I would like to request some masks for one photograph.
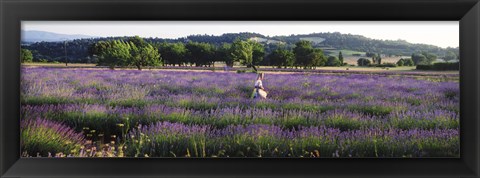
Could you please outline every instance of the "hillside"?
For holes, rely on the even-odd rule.
[[[274,36],[270,37],[255,33],[243,32],[245,33],[227,33],[219,36],[209,35],[192,35],[182,38],[175,39],[153,38],[147,38],[144,40],[151,43],[172,42],[180,42],[185,43],[190,41],[210,43],[218,46],[224,43],[232,43],[235,39],[246,40],[254,40],[266,45],[267,53],[280,45],[285,46],[292,49],[297,41],[302,40],[312,41],[315,47],[324,49],[327,54],[331,54],[339,50],[346,50],[357,51],[363,54],[366,52],[380,53],[386,56],[409,56],[413,53],[423,51],[435,54],[439,56],[443,56],[447,50],[451,50],[458,54],[459,48],[451,49],[446,49],[432,45],[422,44],[415,44],[402,40],[377,40],[358,35],[335,33],[318,33],[284,36]],[[24,48],[32,50],[35,58],[46,59],[50,61],[63,59],[65,54],[63,40],[67,39],[67,53],[71,62],[90,62],[88,48],[93,44],[99,41],[129,38],[125,37],[94,38],[87,36],[78,35],[62,36],[66,38],[61,41],[47,41],[57,39],[63,35],[57,34],[55,39],[46,33],[43,37],[42,42],[28,43],[22,41]],[[70,40],[66,37],[75,38],[83,38],[79,39]],[[31,40],[35,38],[28,38]]]

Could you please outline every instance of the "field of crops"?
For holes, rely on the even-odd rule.
[[[33,67],[23,67],[21,77],[21,142],[22,156],[129,157],[459,157],[460,148],[459,127],[459,85],[457,81],[425,78],[419,79],[409,76],[338,73],[334,74],[279,73],[267,73],[263,83],[270,96],[265,100],[251,99],[256,73],[219,72],[205,71],[116,70]]]

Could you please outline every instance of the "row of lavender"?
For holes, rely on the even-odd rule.
[[[189,72],[167,71],[123,71],[39,68],[22,68],[22,91],[26,104],[65,103],[98,103],[114,105],[135,105],[134,101],[146,104],[153,102],[169,102],[179,100],[183,102],[196,101],[203,101],[207,103],[234,103],[231,105],[239,105],[250,104],[244,101],[251,95],[256,74],[240,74],[221,72]],[[284,101],[297,100],[313,105],[322,105],[329,102],[337,102],[346,103],[350,102],[383,101],[397,103],[420,103],[419,101],[432,103],[453,101],[458,103],[458,82],[433,82],[406,77],[348,74],[337,75],[281,74],[267,74],[264,84],[271,97],[268,103],[276,103]]]
[[[23,156],[32,156],[32,150],[39,156],[105,157],[123,156],[134,157],[365,157],[458,157],[460,146],[458,129],[432,129],[428,130],[416,129],[405,130],[395,129],[389,129],[385,130],[373,128],[361,130],[342,131],[338,129],[325,127],[301,127],[297,130],[286,130],[277,126],[256,124],[244,126],[232,125],[222,129],[216,129],[206,125],[187,125],[178,123],[160,122],[145,126],[140,125],[129,132],[119,144],[112,142],[98,148],[80,134],[74,132],[71,128],[60,123],[42,119],[23,120],[21,127],[22,131],[21,135]]]
[[[270,95],[269,100],[261,101],[249,99],[255,74],[240,74],[224,72],[214,72],[102,70],[35,68],[22,68],[22,119],[30,124],[23,124],[22,130],[31,129],[34,122],[53,122],[78,133],[83,132],[84,138],[79,140],[71,140],[59,137],[66,146],[59,147],[74,150],[52,149],[51,142],[47,144],[52,153],[77,156],[193,156],[209,157],[214,156],[235,157],[240,156],[301,157],[384,157],[459,156],[459,142],[458,132],[459,124],[459,91],[457,82],[435,82],[408,77],[348,74],[333,75],[285,74],[270,74],[264,82]],[[38,139],[30,139],[47,135],[63,134],[57,129],[40,129],[43,134],[31,135],[35,132],[22,132],[28,143],[22,143],[26,155],[31,156],[38,152],[44,157],[49,151],[39,149]],[[254,128],[263,131],[253,135],[247,134],[247,130]],[[112,143],[103,144],[104,139],[97,139],[99,135],[112,139]],[[165,125],[184,129],[163,132],[169,129]],[[300,136],[299,133],[307,133],[308,137]],[[411,131],[418,135],[408,136]],[[286,137],[282,135],[295,135],[295,137]],[[330,130],[320,132],[314,129]],[[365,138],[356,137],[364,134]]]
[[[264,124],[275,125],[291,129],[300,126],[326,126],[343,130],[354,130],[372,128],[388,129],[386,128],[411,129],[415,128],[422,129],[459,129],[459,119],[457,113],[452,111],[438,109],[434,110],[393,111],[383,115],[367,115],[354,109],[350,110],[338,108],[321,112],[293,110],[279,110],[252,108],[242,109],[240,107],[228,108],[220,108],[208,110],[196,110],[177,107],[171,107],[163,105],[151,105],[140,108],[138,107],[107,107],[95,104],[91,105],[65,104],[58,105],[26,105],[21,109],[22,117],[26,119],[37,118],[48,118],[72,126],[81,125],[90,129],[101,130],[106,133],[119,134],[120,130],[114,126],[119,123],[128,124],[132,125],[139,124],[149,124],[162,121],[176,122],[185,124],[206,125],[222,128],[232,125]]]

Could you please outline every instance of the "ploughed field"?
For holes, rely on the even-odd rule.
[[[252,73],[176,71],[72,69],[23,67],[21,77],[21,147],[23,156],[130,157],[459,157],[460,148],[459,129],[459,82],[424,76],[419,79],[412,76],[340,73],[332,74],[284,73],[267,73],[263,82],[268,94],[268,100],[251,99],[256,74]]]

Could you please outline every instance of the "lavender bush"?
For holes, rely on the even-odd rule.
[[[230,126],[223,129],[212,129],[206,126],[193,125],[189,126],[177,123],[160,122],[147,126],[141,126],[129,133],[126,152],[137,157],[149,156],[160,157],[265,157],[396,157],[400,156],[405,157],[447,157],[456,156],[459,152],[459,134],[457,129],[434,129],[430,130],[414,129],[409,130],[391,129],[384,130],[372,128],[363,130],[343,131],[334,128],[320,127],[301,127],[297,130],[285,130],[278,126],[264,125]]]
[[[264,85],[269,93],[269,98],[265,100],[252,100],[250,96],[256,73],[246,73],[200,71],[122,70],[43,68],[23,67],[22,72],[21,88],[22,104],[21,112],[23,120],[33,120],[40,117],[66,125],[81,133],[85,128],[98,131],[90,136],[95,143],[115,141],[115,146],[127,156],[226,157],[366,157],[459,157],[459,83],[453,79],[459,75],[449,74],[447,80],[439,76],[410,73],[406,74],[360,73],[333,72],[328,74],[318,73],[267,73]],[[273,133],[257,138],[244,130],[268,130]],[[103,138],[94,138],[100,133]]]
[[[57,155],[61,154],[66,155],[78,155],[82,147],[85,143],[85,140],[83,135],[74,131],[73,129],[60,123],[43,119],[37,118],[38,119],[22,120],[20,127],[21,131],[20,135],[22,155],[27,156],[39,156],[44,157]]]

